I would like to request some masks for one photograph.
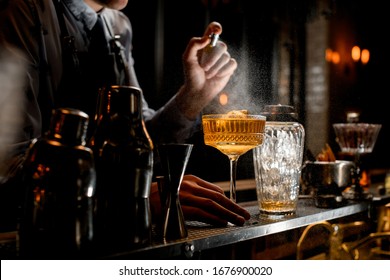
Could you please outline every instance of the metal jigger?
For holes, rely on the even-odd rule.
[[[163,240],[166,241],[184,238],[188,235],[181,206],[179,199],[179,190],[185,171],[193,146],[192,144],[162,144],[158,146],[158,152],[164,173],[164,178],[160,183],[160,198],[162,202],[163,210]]]

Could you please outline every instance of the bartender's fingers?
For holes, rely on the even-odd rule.
[[[183,62],[187,64],[187,65],[191,65],[191,63],[195,63],[196,66],[198,63],[198,56],[201,50],[206,47],[209,43],[211,38],[207,37],[194,37],[192,38],[191,38],[183,54]]]
[[[220,204],[211,199],[198,197],[192,200],[190,196],[188,199],[183,200],[182,207],[191,207],[192,211],[188,212],[184,212],[184,216],[188,219],[195,219],[200,221],[204,221],[214,216],[219,218],[217,220],[224,221],[228,221],[236,225],[240,226],[244,224],[246,220],[244,217],[238,214],[231,211]],[[214,220],[215,223],[215,217]]]
[[[208,25],[208,26],[205,31],[203,37],[193,37],[189,42],[184,53],[183,54],[183,61],[186,63],[196,62],[198,61],[198,57],[199,51],[206,47],[210,42],[211,41],[210,36],[213,33],[217,34],[221,34],[222,32],[222,26],[217,22],[213,22]]]
[[[240,215],[246,219],[250,219],[250,213],[245,209],[236,203],[232,202],[229,198],[226,197],[222,189],[218,186],[209,182],[203,180],[195,176],[189,175],[193,177],[186,177],[191,180],[184,180],[180,188],[180,200],[184,202],[189,199],[189,203],[193,203],[197,201],[191,197],[195,197],[205,198],[210,200],[222,206],[226,209],[239,215]]]
[[[218,226],[223,227],[227,225],[228,221],[219,216],[209,212],[196,207],[184,205],[182,205],[183,215],[184,213],[185,220],[203,222],[214,226]]]
[[[227,50],[227,46],[224,42],[220,41],[217,41],[216,45],[212,48],[207,49],[205,55],[202,55],[202,58],[200,62],[201,65],[204,69],[207,72],[211,70],[217,70],[227,63],[230,59],[230,55]]]
[[[184,194],[180,196],[180,201],[187,204],[191,205],[195,205],[199,207],[205,208],[213,211],[214,209],[226,211],[226,213],[230,213],[235,215],[239,215],[248,220],[250,217],[250,213],[245,209],[233,202],[227,197],[223,194],[220,194],[216,192],[210,191],[205,190],[200,188],[192,189],[191,196]],[[192,199],[193,195],[197,197],[197,199]]]
[[[182,185],[184,185],[180,188],[184,188],[188,185],[186,184],[197,184],[194,186],[196,186],[210,190],[216,191],[223,194],[225,192],[219,186],[208,181],[201,179],[201,178],[191,174],[190,174],[183,176],[183,181]]]
[[[237,67],[237,63],[235,59],[231,58],[230,54],[226,51],[215,61],[211,61],[209,65],[209,69],[207,69],[207,71],[205,66],[206,75],[206,79],[211,79],[216,76],[220,78],[232,75],[235,70]]]

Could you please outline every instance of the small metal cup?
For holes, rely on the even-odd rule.
[[[332,208],[338,206],[343,202],[342,191],[352,183],[353,171],[355,166],[352,161],[338,160],[333,162],[323,161],[309,161],[304,163],[302,170],[301,180],[304,188],[312,189],[314,194],[315,203],[317,207],[326,208]]]

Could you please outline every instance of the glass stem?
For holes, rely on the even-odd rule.
[[[230,200],[234,202],[236,202],[236,176],[238,157],[229,157],[230,163]]]

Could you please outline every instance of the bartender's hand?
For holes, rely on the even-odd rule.
[[[246,210],[226,197],[222,189],[218,186],[193,175],[185,175],[181,184],[179,194],[181,206],[186,220],[199,221],[218,226],[226,226],[228,222],[237,225],[243,225],[250,217],[250,213]],[[155,219],[161,219],[161,211],[159,198],[157,184],[153,182],[150,200],[151,200],[152,215],[155,215]]]
[[[195,119],[203,109],[212,100],[224,89],[237,67],[237,63],[235,59],[231,57],[227,49],[227,45],[218,39],[216,46],[211,49],[207,47],[211,42],[210,35],[213,33],[218,34],[222,34],[222,26],[216,22],[211,22],[205,30],[203,37],[193,37],[190,41],[182,57],[184,70],[185,80],[184,84],[179,91],[176,97],[177,104],[182,113],[189,119]],[[202,58],[203,53],[206,47],[208,54]]]

